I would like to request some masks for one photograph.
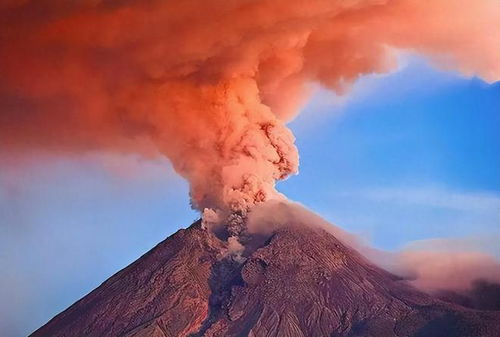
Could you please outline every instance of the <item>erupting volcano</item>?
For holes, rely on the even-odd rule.
[[[21,154],[39,150],[61,154],[110,151],[168,158],[177,173],[189,181],[192,207],[200,213],[200,220],[169,238],[35,332],[33,336],[401,336],[495,336],[500,333],[499,312],[482,312],[439,300],[412,287],[411,283],[374,265],[343,240],[323,228],[293,218],[277,227],[271,220],[263,224],[251,218],[255,209],[265,204],[289,205],[287,198],[276,190],[276,183],[298,173],[299,156],[294,137],[287,124],[318,85],[342,94],[362,75],[389,72],[397,67],[397,53],[408,50],[426,56],[433,64],[490,81],[500,80],[500,32],[492,30],[500,21],[500,7],[497,0],[469,2],[446,0],[429,2],[413,0],[285,0],[89,1],[11,0],[0,4],[0,97],[4,103],[0,115],[0,152]]]

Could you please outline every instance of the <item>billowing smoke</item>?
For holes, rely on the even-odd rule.
[[[298,172],[298,155],[293,136],[285,124],[294,116],[309,93],[310,82],[341,92],[362,74],[386,72],[393,68],[395,50],[404,49],[426,54],[439,65],[455,68],[468,75],[476,74],[491,82],[500,78],[500,34],[497,28],[500,17],[498,0],[464,1],[456,0],[427,1],[411,0],[198,0],[173,1],[105,0],[83,1],[47,0],[8,0],[0,3],[0,144],[2,151],[44,150],[55,151],[76,151],[109,150],[140,153],[147,156],[166,155],[171,161],[176,171],[189,181],[193,207],[223,217],[233,224],[242,223],[250,206],[259,202],[280,197],[275,188],[275,182]]]
[[[281,201],[272,200],[257,205],[249,215],[247,223],[248,232],[265,236],[265,240],[280,228],[290,226],[306,226],[323,230],[333,235],[347,245],[362,254],[365,258],[391,272],[398,275],[419,289],[439,296],[448,301],[471,307],[498,310],[500,306],[500,263],[490,255],[474,250],[468,249],[457,240],[448,239],[455,249],[451,250],[443,249],[446,245],[446,239],[432,240],[425,244],[421,242],[402,250],[395,252],[387,252],[371,247],[367,241],[362,238],[347,232],[322,218],[298,203],[285,200]]]

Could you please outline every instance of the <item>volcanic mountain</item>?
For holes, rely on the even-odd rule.
[[[35,337],[106,336],[139,337],[151,336],[158,337],[197,336],[308,337],[333,336],[337,337],[448,336],[500,336],[500,311],[477,311],[439,300],[415,289],[404,280],[368,262],[364,257],[331,234],[320,228],[292,225],[277,228],[267,235],[253,235],[241,255],[232,253],[227,241],[203,227],[200,220],[186,229],[182,229],[158,245],[139,259],[107,280],[100,286],[51,320],[31,335]]]

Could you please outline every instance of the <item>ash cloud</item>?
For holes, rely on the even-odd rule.
[[[496,283],[479,279],[474,281],[469,288],[461,291],[453,290],[442,290],[436,293],[436,294],[441,300],[458,304],[462,306],[479,310],[500,310],[500,282]]]
[[[271,200],[255,206],[249,214],[247,224],[249,233],[253,235],[271,235],[279,228],[290,226],[306,226],[323,230],[333,235],[345,244],[359,252],[368,260],[397,275],[417,288],[449,302],[453,302],[468,307],[487,310],[498,310],[500,306],[500,262],[490,255],[470,249],[464,241],[461,246],[459,241],[451,239],[449,245],[453,246],[453,250],[446,249],[447,243],[445,239],[422,242],[396,252],[386,252],[374,248],[363,238],[350,233],[325,220],[299,203],[284,200],[280,201]]]
[[[404,275],[411,280],[414,285],[429,292],[437,292],[444,289],[458,291],[464,291],[468,289],[473,282],[480,279],[500,283],[500,263],[495,259],[487,254],[475,251],[467,251],[441,252],[429,250],[404,250],[397,255],[396,262],[399,267],[394,270]]]
[[[403,250],[394,254],[383,262],[389,262],[388,270],[402,276],[414,286],[445,301],[455,303],[465,307],[482,310],[500,310],[500,262],[493,257],[482,252],[469,250],[465,247],[456,246],[453,251],[439,251],[428,247],[424,250]],[[375,263],[381,262],[374,258]]]
[[[297,0],[237,1],[108,1],[10,0],[0,5],[0,96],[3,102],[0,112],[0,144],[2,151],[18,152],[42,149],[59,152],[82,152],[100,150],[139,153],[146,156],[157,156],[158,152],[170,159],[176,171],[190,182],[193,207],[201,211],[206,208],[214,209],[224,217],[231,213],[243,218],[254,204],[281,197],[275,189],[275,183],[296,173],[298,169],[298,154],[293,135],[286,125],[309,95],[308,84],[314,82],[340,92],[346,90],[351,82],[363,75],[390,71],[395,65],[394,50],[405,49],[425,54],[439,65],[457,69],[467,75],[476,74],[489,81],[500,79],[500,34],[494,30],[500,17],[498,1],[490,0],[464,3],[458,0],[427,2],[408,0],[301,1]]]

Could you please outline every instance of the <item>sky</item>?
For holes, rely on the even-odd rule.
[[[377,248],[393,251],[439,239],[463,243],[472,250],[479,250],[500,258],[499,240],[500,234],[500,83],[488,84],[476,78],[467,78],[431,67],[424,59],[409,54],[400,56],[400,68],[390,74],[369,76],[359,80],[344,97],[319,88],[298,117],[290,123],[300,154],[300,173],[278,184],[278,189],[291,199],[302,203],[333,223],[364,238]],[[63,157],[38,152],[26,157],[1,156],[0,161],[0,265],[3,271],[0,280],[0,303],[10,303],[0,306],[0,336],[25,336],[180,228],[184,228],[198,218],[198,214],[189,207],[188,184],[175,173],[166,159],[146,159],[129,154],[93,153]]]

